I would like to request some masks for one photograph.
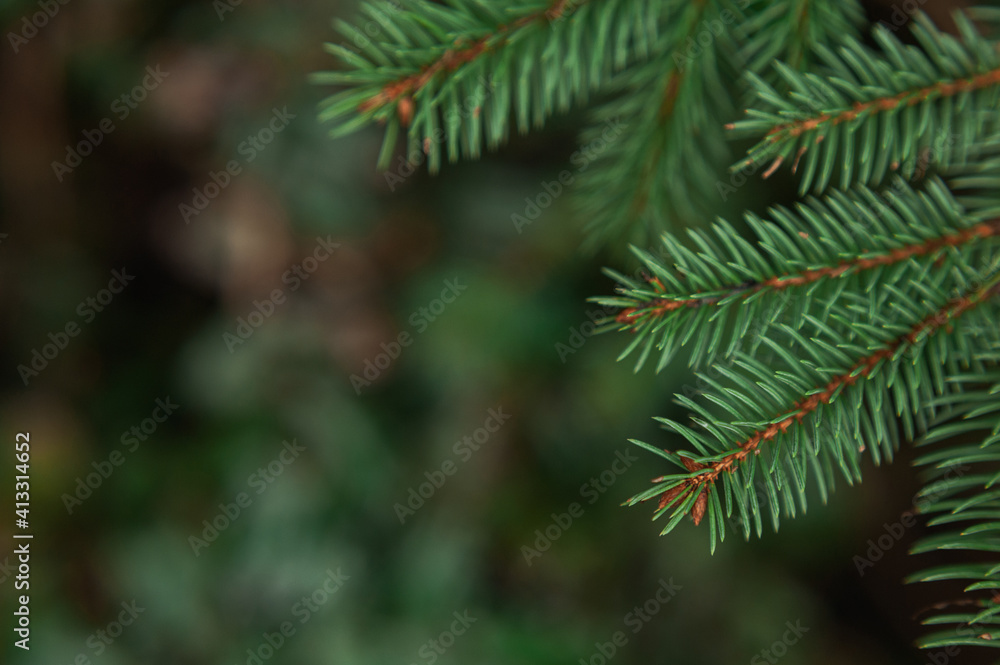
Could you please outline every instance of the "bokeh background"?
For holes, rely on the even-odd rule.
[[[921,609],[941,595],[901,584],[902,576],[929,562],[905,555],[916,526],[860,576],[856,559],[909,508],[918,486],[905,449],[891,468],[868,468],[864,486],[839,488],[833,502],[747,543],[734,534],[710,557],[705,529],[688,524],[660,539],[650,506],[619,506],[666,469],[626,441],[631,437],[674,447],[651,416],[684,417],[670,397],[697,383],[680,361],[658,375],[614,361],[627,340],[616,335],[587,337],[589,315],[600,313],[586,298],[612,290],[599,267],[635,268],[617,255],[581,252],[583,220],[564,194],[519,233],[510,219],[564,168],[586,115],[573,113],[475,163],[448,166],[432,178],[422,168],[392,185],[373,167],[381,139],[377,127],[333,142],[316,119],[317,103],[331,90],[309,83],[309,73],[336,66],[321,44],[338,40],[331,17],[356,18],[355,2],[304,0],[192,2],[117,0],[50,0],[59,11],[23,43],[10,39],[40,7],[38,1],[0,3],[0,313],[0,422],[5,443],[22,431],[31,434],[31,651],[16,649],[9,628],[0,647],[2,662],[61,664],[424,663],[603,663],[616,630],[627,638],[608,659],[618,663],[924,663],[928,658],[911,647]],[[3,625],[11,626],[16,565],[13,549],[13,453],[4,457],[0,554]],[[760,208],[762,200],[791,195],[781,178],[744,188],[728,204]],[[228,336],[277,288],[287,297],[239,344]],[[654,597],[664,580],[680,587],[646,622],[629,613]],[[70,173],[57,167],[72,146],[98,134],[101,139]],[[66,342],[35,376],[18,370],[52,341]],[[245,144],[285,109],[290,116],[260,149]],[[401,510],[430,475],[441,484],[410,514]],[[493,409],[509,415],[497,432],[476,435]],[[537,557],[524,554],[547,528],[559,536]],[[240,171],[216,191],[206,185],[233,160]],[[403,332],[413,340],[389,362],[378,357]],[[115,271],[135,276],[118,294],[103,293]],[[295,631],[275,650],[262,648],[286,621]],[[464,287],[453,303],[435,305],[449,279]],[[447,636],[456,612],[476,619],[461,635]],[[325,261],[308,262],[320,240],[339,245]],[[152,422],[157,399],[178,405],[161,423]],[[288,463],[275,462],[293,439],[304,450]],[[123,602],[143,611],[119,631]],[[225,525],[202,547],[190,539],[206,537],[206,521]],[[243,493],[247,500],[234,519],[218,519]],[[551,526],[576,503],[581,507],[566,528]],[[809,630],[786,645],[787,621]],[[166,73],[135,95],[149,69]],[[202,211],[186,211],[199,195],[213,193]],[[941,1],[922,8],[939,16],[952,6]],[[285,276],[297,267],[310,268],[299,284]],[[894,6],[868,4],[876,20]],[[619,454],[638,461],[612,466]],[[60,339],[69,323],[79,334]],[[584,489],[594,477],[602,492]]]

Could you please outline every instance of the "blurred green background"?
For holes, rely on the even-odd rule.
[[[336,66],[321,44],[338,40],[331,17],[356,18],[355,3],[307,0],[207,2],[49,0],[59,11],[28,39],[24,20],[42,10],[38,2],[4,2],[0,74],[0,301],[3,368],[0,420],[6,442],[22,431],[31,434],[31,651],[16,649],[12,630],[3,631],[2,662],[47,664],[450,663],[922,663],[928,658],[911,648],[920,608],[941,595],[900,584],[921,563],[905,554],[916,527],[861,576],[854,561],[909,507],[917,486],[905,450],[889,469],[868,469],[864,487],[840,487],[834,501],[747,543],[735,534],[710,558],[705,530],[688,524],[661,540],[649,505],[626,510],[619,504],[668,469],[626,442],[633,436],[668,448],[680,444],[658,429],[652,415],[684,417],[670,396],[697,383],[680,361],[658,376],[614,361],[626,339],[588,336],[589,297],[611,291],[601,265],[635,269],[611,254],[591,256],[579,250],[584,222],[564,194],[519,233],[510,219],[566,167],[585,115],[572,114],[476,163],[448,166],[434,178],[421,169],[392,186],[373,168],[381,138],[377,127],[333,142],[315,119],[318,101],[330,91],[308,83],[308,73]],[[5,625],[12,627],[15,589],[12,453],[2,483],[0,574]],[[728,203],[757,206],[789,183],[754,183]],[[135,276],[125,286],[106,291],[115,272]],[[450,283],[460,285],[453,303],[436,302]],[[666,604],[651,600],[671,580],[675,589]],[[809,629],[790,644],[786,621]],[[490,409],[510,415],[497,429]],[[156,400],[177,405],[167,417]],[[121,604],[142,609],[134,620]]]

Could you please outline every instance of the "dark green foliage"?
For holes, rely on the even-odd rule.
[[[614,120],[628,128],[624,135],[611,141],[586,168],[578,184],[578,209],[586,218],[591,242],[632,240],[643,243],[680,222],[694,224],[717,209],[716,178],[733,158],[720,127],[735,112],[731,100],[733,90],[719,73],[728,53],[730,57],[737,48],[728,31],[715,35],[710,26],[723,27],[722,11],[728,11],[727,16],[738,16],[738,10],[714,3],[672,3],[670,27],[657,42],[652,58],[618,75],[609,90],[612,99],[594,110],[591,129],[584,131],[581,143],[586,146],[597,140],[608,122]],[[698,36],[712,37],[707,47],[697,41]]]
[[[887,29],[880,26],[873,32],[882,52],[872,50],[849,38],[838,49],[815,48],[824,66],[819,73],[797,71],[779,62],[776,67],[791,94],[782,95],[760,77],[749,74],[763,107],[749,110],[750,119],[733,124],[741,134],[766,134],[738,167],[753,162],[789,163],[796,172],[801,168],[800,191],[824,191],[835,175],[841,188],[854,182],[879,183],[892,170],[908,178],[925,169],[929,163],[943,165],[966,161],[965,151],[995,128],[1000,76],[1000,56],[994,43],[978,35],[969,19],[958,13],[956,20],[962,35],[960,40],[937,30],[926,18],[920,18],[912,31],[921,46],[905,46]]]
[[[1000,195],[1000,52],[993,35],[1000,13],[983,9],[955,16],[957,37],[940,31],[921,13],[911,25],[916,44],[907,45],[884,27],[867,25],[857,2],[591,1],[491,5],[455,0],[444,7],[416,1],[391,19],[393,28],[360,56],[331,46],[353,69],[320,78],[349,87],[330,99],[321,117],[337,120],[340,134],[375,120],[388,124],[380,164],[387,165],[399,130],[407,125],[411,147],[427,153],[432,171],[441,161],[434,133],[444,123],[448,157],[478,156],[481,144],[500,145],[513,119],[521,131],[601,91],[580,141],[576,204],[593,240],[620,248],[628,238],[647,275],[638,279],[607,271],[619,284],[616,295],[593,300],[617,311],[602,327],[631,335],[620,357],[635,355],[636,371],[653,358],[660,371],[685,347],[696,369],[714,362],[719,380],[705,374],[702,394],[676,396],[693,414],[689,424],[657,419],[689,447],[682,451],[635,441],[669,469],[628,504],[656,499],[665,534],[690,515],[696,525],[706,519],[711,550],[733,526],[746,537],[806,509],[809,486],[825,502],[838,477],[858,483],[866,455],[879,464],[908,442],[937,447],[918,461],[931,469],[923,507],[937,525],[970,520],[973,528],[929,537],[916,551],[959,549],[1000,552],[997,454],[991,451],[1000,436]],[[750,136],[759,140],[732,170],[752,168],[760,179],[789,166],[804,198],[794,205],[743,216],[745,228],[718,219],[720,184],[733,157],[726,138]],[[1000,564],[960,564],[913,579],[971,579],[970,593],[1000,588]],[[987,624],[1000,610],[1000,596],[975,595],[976,611],[939,614],[928,623]],[[929,637],[921,646],[1000,642],[953,632]],[[976,467],[959,480],[945,476],[957,465]],[[461,117],[462,98],[471,98],[479,112]],[[753,99],[743,121],[733,122],[744,98]],[[873,35],[874,48],[862,43],[864,33]]]
[[[632,498],[631,504],[658,496],[670,499],[660,505],[655,516],[671,513],[664,533],[672,529],[684,514],[693,511],[695,495],[706,492],[712,549],[717,531],[721,539],[724,524],[735,516],[749,537],[751,521],[761,534],[760,510],[756,509],[756,481],[762,479],[768,492],[773,527],[778,528],[780,506],[789,517],[806,508],[805,480],[813,475],[824,502],[836,475],[843,475],[848,482],[860,481],[860,457],[867,449],[876,464],[891,457],[902,436],[911,441],[915,433],[926,429],[938,397],[956,389],[948,378],[984,365],[971,354],[997,338],[999,277],[993,275],[988,285],[963,292],[959,298],[948,298],[953,286],[943,271],[916,285],[881,285],[892,297],[891,306],[884,307],[873,326],[869,298],[853,291],[842,294],[821,319],[806,313],[801,324],[780,323],[762,342],[769,353],[766,359],[737,351],[731,365],[717,366],[725,381],[702,377],[711,388],[702,402],[679,394],[677,400],[694,411],[693,427],[663,419],[664,426],[682,435],[693,448],[685,462],[672,452],[663,454],[687,473],[662,476],[653,488]],[[735,461],[706,484],[703,476],[734,455]],[[984,300],[963,311],[967,298]]]
[[[847,194],[835,191],[820,199],[807,199],[794,211],[776,207],[769,222],[749,213],[745,219],[757,237],[757,247],[742,238],[729,223],[718,221],[711,234],[695,230],[688,233],[695,248],[689,249],[673,234],[664,234],[661,241],[675,266],[669,266],[637,248],[632,249],[656,281],[641,283],[609,271],[621,285],[618,297],[593,299],[604,305],[623,308],[618,320],[635,335],[621,357],[638,350],[637,371],[653,353],[659,355],[657,370],[662,369],[683,345],[692,344],[691,364],[699,365],[718,356],[727,357],[751,334],[751,348],[756,348],[760,334],[781,317],[800,325],[810,315],[826,321],[831,307],[845,294],[865,293],[869,318],[881,310],[889,293],[884,287],[909,288],[932,276],[927,270],[938,261],[935,272],[975,273],[984,253],[999,245],[1000,226],[992,221],[992,210],[964,210],[942,181],[930,180],[918,192],[899,179],[885,193],[859,186]],[[984,223],[991,235],[984,240],[969,229]],[[908,261],[896,261],[892,254],[901,251],[912,253]],[[711,335],[696,334],[711,322]],[[735,318],[735,327],[724,325]]]
[[[827,44],[842,38],[860,36],[858,27],[864,24],[864,13],[860,5],[853,0],[838,2],[818,2],[814,0],[756,0],[751,6],[747,20],[740,24],[738,31],[742,41],[741,56],[749,71],[761,73],[765,78],[773,77],[774,73],[772,66],[776,59],[795,69],[806,69],[814,62],[813,48],[818,44]]]
[[[512,122],[521,133],[542,125],[548,117],[599,94],[605,101],[593,111],[591,127],[583,130],[573,166],[579,174],[576,201],[593,243],[620,246],[628,240],[644,243],[676,225],[697,225],[720,210],[717,184],[734,155],[728,145],[723,124],[736,116],[737,101],[747,93],[738,73],[745,68],[767,75],[775,55],[806,66],[806,44],[852,32],[860,14],[857,4],[801,0],[782,3],[778,13],[766,2],[715,0],[576,0],[493,3],[454,0],[444,5],[417,0],[400,3],[362,4],[364,19],[356,27],[337,20],[335,24],[348,42],[326,46],[348,69],[314,75],[315,82],[345,87],[324,101],[319,118],[334,123],[331,136],[342,136],[374,122],[386,126],[379,167],[388,169],[401,133],[407,137],[406,158],[437,172],[443,159],[478,158],[484,145],[494,149],[508,138]],[[608,122],[628,129],[624,134],[607,139]]]
[[[347,71],[317,74],[316,82],[349,86],[325,101],[319,118],[337,122],[333,136],[349,133],[373,121],[386,125],[385,141],[379,161],[380,168],[387,167],[401,129],[407,133],[411,150],[425,151],[431,171],[439,169],[443,148],[451,161],[478,157],[484,142],[493,149],[508,137],[512,116],[521,133],[542,125],[553,112],[564,112],[573,104],[583,102],[614,73],[635,58],[647,56],[657,38],[657,3],[652,0],[614,0],[598,3],[576,0],[553,3],[532,0],[503,3],[457,0],[446,5],[417,0],[400,6],[364,4],[361,10],[382,28],[373,40],[358,28],[338,20],[336,26],[353,44],[362,45],[359,52],[339,44],[327,44],[327,50],[353,68]]]
[[[915,553],[942,550],[975,551],[993,553],[1000,551],[1000,493],[996,490],[1000,476],[1000,452],[996,449],[1000,441],[1000,347],[980,354],[977,360],[991,369],[987,371],[959,373],[949,377],[954,385],[961,388],[934,402],[943,412],[930,429],[916,444],[928,449],[915,463],[929,469],[927,481],[919,496],[920,510],[930,516],[928,524],[936,528],[934,534],[917,543],[911,551]],[[924,648],[936,648],[957,645],[998,646],[997,615],[1000,609],[993,596],[1000,587],[1000,565],[963,562],[960,551],[955,563],[923,571],[911,577],[910,582],[931,582],[944,579],[967,580],[966,594],[923,622],[935,626],[954,625],[950,630],[937,629],[920,642]]]

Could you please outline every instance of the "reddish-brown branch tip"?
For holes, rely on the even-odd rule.
[[[689,472],[709,470],[684,481],[664,494],[660,502],[660,508],[679,495],[687,496],[692,492],[703,492],[696,501],[696,507],[707,495],[708,488],[722,473],[735,471],[736,465],[751,454],[759,454],[759,447],[764,442],[772,440],[792,427],[799,424],[823,405],[829,404],[840,390],[853,385],[861,379],[867,378],[883,360],[890,358],[903,346],[915,344],[924,335],[943,329],[950,331],[955,320],[988,298],[1000,295],[1000,283],[951,300],[935,313],[914,324],[908,332],[887,343],[884,347],[860,359],[848,370],[832,378],[821,390],[796,401],[791,409],[774,422],[736,445],[736,450],[711,463],[700,463],[688,457],[681,457],[681,462]],[[704,513],[707,498],[699,513],[692,512],[697,524]]]
[[[498,26],[495,32],[466,43],[459,40],[436,59],[416,73],[403,77],[385,85],[375,94],[362,102],[357,108],[360,113],[372,111],[401,100],[401,105],[410,99],[410,108],[408,112],[399,112],[399,118],[405,128],[409,123],[409,119],[412,115],[412,97],[438,74],[442,72],[453,71],[463,65],[473,61],[481,55],[506,43],[510,34],[534,22],[542,20],[553,22],[561,18],[587,0],[555,0],[546,9],[523,16],[509,24]]]
[[[729,287],[724,295],[714,296],[696,294],[688,298],[677,298],[664,295],[656,297],[632,307],[623,308],[616,316],[616,322],[623,324],[634,324],[638,319],[657,318],[667,313],[684,307],[693,308],[716,304],[725,299],[738,294],[746,297],[766,288],[778,290],[805,285],[827,278],[836,278],[844,275],[896,264],[916,256],[931,254],[943,249],[960,246],[972,241],[1000,235],[1000,218],[977,224],[968,228],[922,242],[896,248],[880,254],[872,254],[844,260],[835,265],[783,275],[777,275],[763,281],[743,283]],[[657,279],[658,291],[665,292],[662,283]]]

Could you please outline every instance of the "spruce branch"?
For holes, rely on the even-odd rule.
[[[673,509],[663,533],[671,531],[687,513],[699,524],[707,513],[712,519],[711,548],[736,505],[747,537],[753,520],[760,536],[761,526],[756,496],[749,490],[758,469],[772,498],[772,522],[777,529],[781,494],[787,513],[794,515],[795,498],[804,511],[807,464],[812,468],[824,500],[836,467],[850,484],[860,479],[859,455],[868,448],[876,461],[891,456],[901,437],[895,430],[895,415],[902,416],[907,438],[925,422],[925,399],[949,389],[933,379],[943,365],[956,372],[958,354],[948,354],[949,344],[967,345],[969,341],[954,333],[956,324],[987,302],[993,302],[977,323],[997,317],[996,296],[1000,295],[1000,273],[995,273],[983,285],[934,306],[918,304],[901,292],[895,294],[899,309],[912,323],[865,325],[857,314],[836,306],[832,318],[851,323],[844,335],[815,319],[810,320],[818,335],[808,341],[785,325],[786,331],[812,363],[797,360],[780,342],[766,341],[785,362],[778,371],[742,353],[736,363],[745,374],[728,369],[721,371],[736,387],[726,387],[711,381],[715,391],[705,396],[735,419],[727,424],[687,397],[677,396],[678,401],[695,410],[697,430],[663,418],[661,422],[690,442],[696,451],[661,455],[689,473],[660,476],[651,489],[630,499],[629,505],[659,497],[654,519]],[[924,287],[931,300],[940,303],[944,290]],[[879,406],[892,401],[896,406],[896,415],[888,414]],[[718,497],[720,482],[724,491],[726,511]],[[918,319],[913,316],[917,309],[932,310]],[[765,451],[764,462],[755,461]],[[931,344],[938,337],[946,341]]]
[[[633,248],[651,275],[645,284],[607,271],[621,286],[616,297],[591,299],[601,304],[621,309],[607,326],[636,334],[619,359],[639,350],[636,371],[656,349],[661,353],[657,368],[659,372],[685,344],[694,343],[690,363],[697,366],[722,354],[731,355],[753,326],[759,332],[765,331],[794,304],[796,321],[803,322],[802,312],[824,315],[828,308],[819,302],[833,303],[842,292],[872,292],[872,311],[889,292],[876,285],[903,284],[930,270],[971,270],[982,254],[1000,245],[1000,218],[984,216],[996,212],[992,206],[965,211],[943,182],[934,177],[920,191],[897,179],[895,189],[882,194],[861,186],[846,194],[835,190],[823,198],[806,200],[793,212],[783,208],[772,209],[773,221],[764,221],[751,214],[745,218],[757,236],[757,248],[743,239],[728,223],[718,222],[711,234],[695,229],[688,233],[699,251],[691,250],[669,233],[661,241],[674,266]],[[709,322],[714,326],[713,335],[697,334]],[[724,332],[731,333],[729,345],[721,343]],[[735,326],[731,331],[725,324],[735,315]],[[759,341],[751,338],[751,349]]]
[[[549,6],[523,15],[510,23],[497,26],[495,31],[464,44],[460,37],[453,47],[447,49],[433,60],[424,66],[420,72],[403,76],[383,85],[379,91],[362,102],[357,109],[362,112],[374,111],[407,97],[412,97],[440,73],[450,73],[487,53],[496,51],[508,45],[517,32],[534,23],[542,21],[550,22],[562,19],[577,6],[589,0],[553,0]],[[400,111],[401,120],[404,126],[410,124],[405,116],[412,113],[412,108],[408,111]]]
[[[997,103],[1000,98],[1000,56],[995,43],[978,34],[967,16],[956,14],[961,40],[941,32],[921,13],[913,31],[921,47],[906,46],[880,25],[873,33],[882,53],[872,50],[851,39],[835,51],[819,46],[817,51],[829,72],[824,75],[801,73],[778,62],[778,72],[791,92],[783,96],[758,75],[748,74],[763,106],[746,111],[751,118],[727,125],[741,135],[764,135],[734,169],[770,162],[765,178],[787,162],[795,173],[804,159],[800,190],[825,190],[835,170],[840,170],[840,187],[848,187],[852,182],[879,183],[891,169],[908,178],[916,173],[918,160],[928,154],[936,164],[961,163],[977,137],[997,128]]]
[[[621,323],[634,324],[637,319],[648,318],[656,319],[671,311],[684,307],[699,307],[718,304],[725,300],[731,302],[739,298],[746,298],[765,289],[779,290],[811,284],[822,279],[837,278],[845,275],[901,262],[914,257],[933,256],[940,250],[960,246],[975,240],[1000,235],[1000,219],[994,219],[965,229],[921,242],[902,246],[883,253],[868,254],[841,260],[834,266],[825,266],[772,277],[762,281],[750,281],[727,287],[721,295],[692,294],[683,298],[662,294],[657,298],[622,310],[615,319]],[[651,278],[651,282],[660,291],[665,291],[663,284],[656,278]]]
[[[939,32],[922,13],[912,25],[917,44],[908,46],[878,25],[872,49],[858,39],[864,17],[857,0],[510,0],[500,4],[468,0],[411,0],[390,16],[365,3],[361,10],[383,26],[373,41],[343,21],[337,27],[361,48],[328,45],[348,69],[319,75],[317,81],[344,87],[324,102],[320,118],[334,122],[333,136],[377,122],[386,128],[378,165],[387,167],[401,135],[407,140],[407,159],[436,171],[444,158],[474,157],[506,140],[513,124],[521,133],[595,94],[602,95],[571,159],[577,207],[589,223],[590,242],[631,240],[644,272],[631,277],[607,270],[618,285],[614,296],[591,299],[614,313],[601,327],[632,334],[619,359],[634,354],[636,372],[656,352],[658,372],[685,346],[695,367],[726,357],[713,375],[698,373],[701,389],[675,399],[692,413],[690,424],[656,419],[687,442],[687,450],[672,451],[633,441],[674,467],[626,504],[655,500],[664,535],[689,516],[696,525],[707,521],[711,551],[731,527],[761,535],[766,514],[777,531],[781,517],[806,511],[807,484],[825,501],[840,475],[850,484],[860,481],[863,460],[891,461],[903,441],[916,441],[926,480],[919,507],[941,531],[919,542],[914,551],[1000,551],[1000,222],[1000,55],[997,38],[1000,10],[976,9],[956,16],[957,37]],[[963,598],[938,602],[926,624],[959,628],[929,635],[921,647],[1000,643],[1000,563],[958,563],[914,575],[912,581],[969,580]],[[732,170],[761,167],[765,179],[787,166],[815,196],[744,217],[749,235],[727,222],[704,223],[719,214],[720,172],[733,162],[725,128],[733,136],[754,136],[758,141]],[[729,125],[733,104],[748,88],[756,97],[745,119]],[[663,231],[679,225],[694,227],[684,238]],[[661,236],[658,248],[644,250],[651,236]]]
[[[794,69],[807,71],[813,63],[815,51],[818,45],[828,46],[847,37],[858,38],[860,26],[864,24],[864,9],[854,0],[757,0],[748,7],[748,19],[737,28],[742,42],[740,57],[748,70],[769,78],[772,74],[771,66],[776,59]]]
[[[552,113],[566,111],[572,104],[584,102],[618,70],[649,55],[660,22],[661,0],[514,0],[501,6],[469,0],[452,0],[444,5],[422,0],[406,0],[403,10],[387,14],[366,3],[363,7],[368,14],[382,14],[384,29],[374,41],[353,26],[339,20],[335,25],[347,37],[365,45],[359,52],[330,43],[326,49],[349,66],[345,71],[317,73],[315,82],[345,87],[322,102],[320,120],[335,122],[331,136],[348,134],[376,121],[386,127],[378,164],[383,169],[388,167],[401,132],[408,138],[408,161],[419,162],[426,158],[432,173],[440,168],[443,150],[453,162],[461,156],[477,158],[484,142],[492,149],[508,138],[512,116],[520,132],[525,133],[531,124],[539,128]]]
[[[918,511],[930,516],[928,523],[933,533],[914,544],[911,553],[967,551],[984,552],[994,559],[1000,548],[1000,496],[995,487],[1000,477],[1000,350],[1000,344],[978,358],[988,370],[951,377],[963,389],[940,399],[938,404],[946,409],[917,443],[922,449],[935,448],[920,456],[913,464],[930,470],[918,499]],[[952,556],[958,562],[937,566],[909,576],[908,582],[931,582],[943,579],[962,579],[968,582],[961,600],[938,604],[923,623],[935,627],[935,631],[922,638],[918,645],[924,648],[939,648],[957,645],[996,646],[1000,636],[996,618],[1000,610],[1000,566],[996,563],[975,563]],[[947,530],[961,524],[960,530]],[[955,611],[954,606],[961,606],[963,611]],[[939,628],[951,625],[949,631]]]
[[[594,162],[580,165],[577,207],[588,219],[588,242],[592,248],[601,242],[645,244],[664,230],[679,225],[694,225],[717,210],[713,188],[717,175],[732,158],[720,125],[732,114],[732,87],[724,83],[720,71],[725,62],[735,60],[734,27],[745,19],[736,6],[716,0],[699,0],[687,3],[671,2],[665,13],[673,18],[664,28],[648,59],[617,75],[607,89],[615,98],[594,110],[591,127],[584,131],[580,142],[585,145],[596,139],[603,126],[612,118],[620,119],[629,131],[602,151]],[[707,45],[695,40],[706,34],[710,39]],[[707,26],[719,27],[718,34]]]

